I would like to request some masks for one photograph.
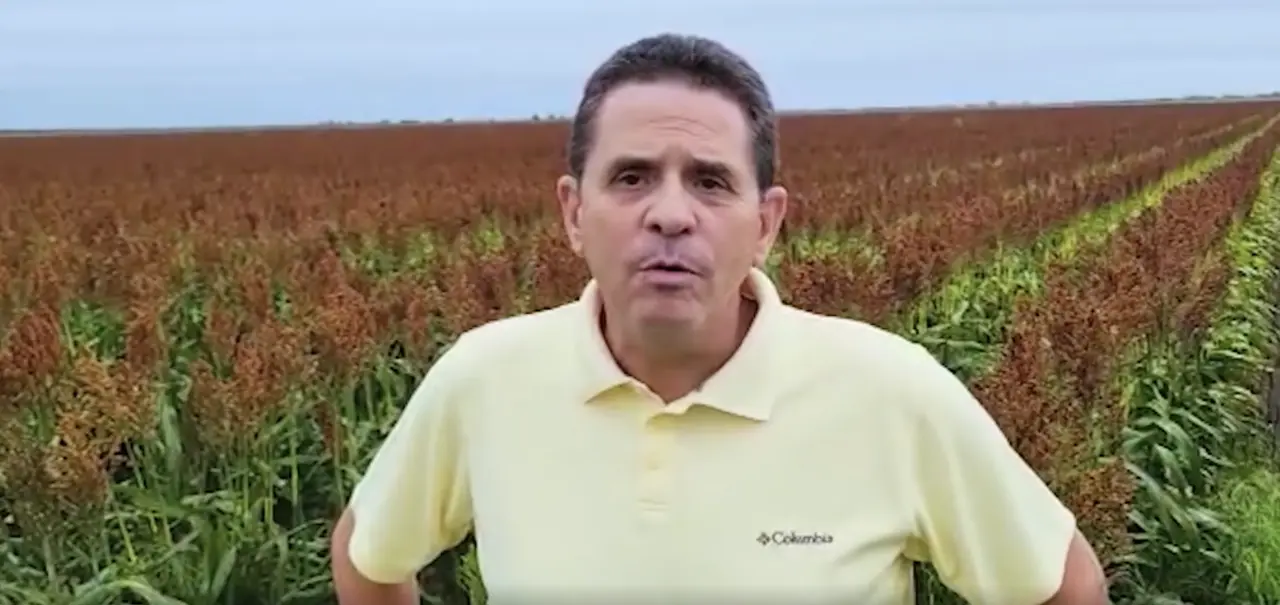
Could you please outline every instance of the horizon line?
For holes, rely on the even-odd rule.
[[[448,117],[439,119],[387,118],[374,122],[330,120],[317,122],[278,123],[207,126],[128,127],[50,128],[18,129],[0,128],[0,137],[76,135],[91,136],[224,133],[290,131],[321,129],[370,129],[436,126],[459,126],[493,124],[551,124],[570,121],[571,117],[557,114],[534,114],[526,118],[503,117],[457,119]],[[1190,95],[1179,97],[1164,97],[1085,100],[1050,102],[1012,101],[1005,102],[995,101],[968,103],[920,105],[893,105],[822,109],[812,108],[777,110],[777,117],[796,117],[822,115],[840,115],[944,112],[954,110],[987,110],[1050,109],[1084,107],[1112,107],[1138,105],[1158,105],[1235,103],[1280,100],[1280,91],[1256,94]]]

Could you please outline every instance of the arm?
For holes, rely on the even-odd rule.
[[[1075,518],[1013,449],[993,420],[960,381],[922,350],[924,356],[912,387],[916,405],[913,431],[915,436],[913,470],[918,488],[918,537],[907,552],[914,558],[931,561],[943,582],[971,603],[1009,605],[1104,605],[1109,603],[1104,574],[1090,545],[1076,527]]]
[[[459,385],[468,369],[461,340],[438,360],[411,397],[399,419],[354,490],[348,506],[335,527],[331,540],[333,580],[340,605],[415,605],[419,602],[416,572],[462,540],[471,527],[472,513],[459,408]]]
[[[1064,568],[1063,580],[1056,594],[1043,605],[1106,605],[1110,603],[1106,578],[1100,562],[1086,538],[1077,531],[1071,543]]]
[[[417,605],[419,601],[417,581],[413,578],[390,584],[376,582],[362,575],[353,562],[349,554],[350,544],[354,528],[354,518],[349,506],[341,515],[334,529],[331,541],[331,567],[339,605],[358,604],[385,605]]]

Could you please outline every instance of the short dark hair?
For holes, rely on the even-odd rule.
[[[751,134],[755,174],[759,188],[763,190],[773,185],[778,161],[778,136],[775,112],[771,96],[760,74],[742,57],[718,42],[698,36],[666,33],[640,39],[617,50],[588,77],[572,125],[567,152],[569,173],[580,179],[594,139],[594,121],[606,96],[615,89],[625,84],[654,82],[669,79],[682,80],[693,86],[719,92],[736,102],[745,114]]]

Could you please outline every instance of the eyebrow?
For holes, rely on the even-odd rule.
[[[620,156],[612,161],[610,165],[610,173],[615,173],[627,170],[651,170],[657,166],[659,162],[655,159],[638,156]],[[693,158],[688,169],[694,173],[714,175],[732,179],[734,173],[731,167],[724,162],[699,158]]]
[[[615,173],[630,170],[648,170],[653,168],[658,164],[655,160],[638,156],[621,156],[613,160],[609,166],[609,173]]]
[[[732,169],[726,164],[722,162],[709,160],[696,159],[693,163],[693,168],[696,173],[708,174],[721,177],[732,180],[735,175]]]

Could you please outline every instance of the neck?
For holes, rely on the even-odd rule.
[[[715,314],[699,329],[685,331],[674,337],[647,336],[616,322],[609,322],[606,314],[602,314],[603,333],[608,347],[624,372],[646,385],[668,403],[696,390],[731,358],[743,341],[758,310],[756,302],[743,297],[736,297],[720,312]]]

